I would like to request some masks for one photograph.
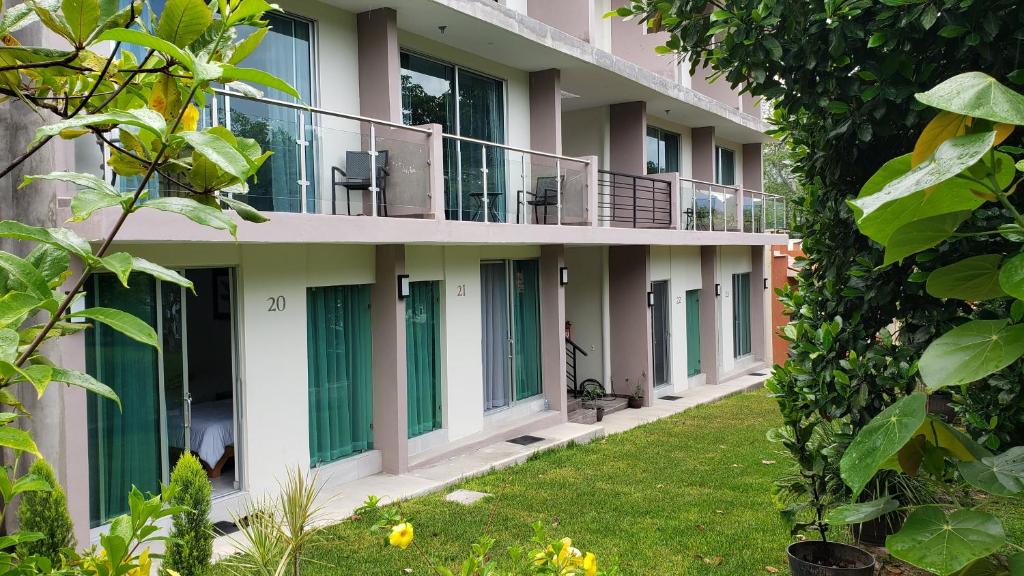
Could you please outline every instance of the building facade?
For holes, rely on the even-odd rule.
[[[100,327],[63,343],[64,363],[88,371],[120,392],[125,410],[76,390],[62,390],[63,435],[53,455],[65,482],[81,541],[124,509],[130,484],[154,491],[187,446],[209,466],[215,489],[214,517],[225,520],[242,497],[274,490],[288,466],[317,467],[331,484],[381,472],[399,474],[459,451],[566,421],[572,383],[594,378],[609,392],[653,399],[763,369],[770,360],[770,245],[786,243],[782,200],[762,193],[761,146],[767,139],[758,103],[652,49],[665,38],[634,23],[601,17],[625,0],[284,0],[262,47],[243,63],[285,78],[304,96],[300,103],[269,90],[261,100],[223,91],[204,111],[203,123],[224,125],[274,151],[245,200],[270,216],[266,224],[239,223],[238,240],[159,211],[140,211],[127,220],[115,247],[181,271],[194,281],[197,293],[137,276],[129,290],[100,274],[89,281],[90,302],[131,311],[156,327],[164,345],[155,352]],[[92,241],[102,237],[116,215],[100,213],[76,229]],[[104,163],[94,149],[70,155],[67,163],[84,172]],[[174,194],[172,187],[157,182],[151,194]]]

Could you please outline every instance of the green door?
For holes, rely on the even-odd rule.
[[[156,349],[131,339],[101,323],[95,323],[93,328],[85,332],[87,373],[114,389],[121,401],[121,409],[113,402],[94,394],[87,394],[89,460],[90,524],[95,527],[103,524],[128,510],[128,495],[133,485],[143,492],[159,493],[162,474],[162,458],[158,353]],[[132,277],[131,288],[124,287],[113,274],[95,274],[91,277],[86,306],[112,307],[134,315],[156,329],[158,322],[157,283],[152,277],[139,274]]]
[[[370,302],[370,287],[366,285],[308,288],[307,293],[307,327],[309,402],[309,439],[311,466],[330,462],[357,453],[372,449],[372,368]]]
[[[690,290],[686,292],[686,327],[687,349],[687,373],[689,377],[701,373],[701,353],[700,330],[700,290]]]
[[[513,272],[512,300],[513,320],[513,339],[515,399],[520,400],[541,394],[540,350],[540,335],[539,320],[540,316],[539,293],[539,263],[535,260],[517,260],[512,262]]]
[[[733,334],[734,346],[734,357],[739,357],[751,354],[751,321],[750,302],[751,298],[749,273],[733,274],[733,316],[734,330]]]
[[[406,337],[408,408],[408,434],[410,438],[442,427],[442,405],[440,385],[441,358],[440,349],[440,292],[439,281],[411,282],[410,295],[406,300]]]

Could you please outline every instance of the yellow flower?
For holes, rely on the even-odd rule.
[[[390,545],[405,550],[412,542],[414,535],[414,529],[412,523],[404,522],[393,527],[389,539]]]
[[[591,552],[587,552],[582,565],[584,570],[585,576],[596,576],[597,570],[597,560],[595,554]]]
[[[562,564],[570,553],[572,549],[572,542],[569,537],[565,537],[561,539],[562,546],[558,554],[557,559],[558,564]]]
[[[186,109],[182,117],[181,126],[184,131],[192,131],[196,130],[198,124],[199,114],[198,110],[194,105],[190,104]]]

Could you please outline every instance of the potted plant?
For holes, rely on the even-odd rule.
[[[596,421],[602,421],[605,411],[604,407],[596,403],[597,400],[603,397],[603,391],[596,387],[589,387],[585,389],[583,397],[583,406],[586,408],[593,408],[596,412]]]
[[[634,409],[640,409],[643,405],[643,397],[641,385],[637,383],[634,388],[632,395],[628,399],[628,407]]]

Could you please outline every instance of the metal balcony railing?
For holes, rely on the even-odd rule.
[[[672,183],[666,180],[603,170],[598,170],[598,221],[603,224],[620,225],[636,228],[669,228],[672,224]]]
[[[775,195],[692,179],[680,178],[680,197],[681,211],[680,227],[686,230],[705,231],[766,232],[787,230],[785,198]]]

